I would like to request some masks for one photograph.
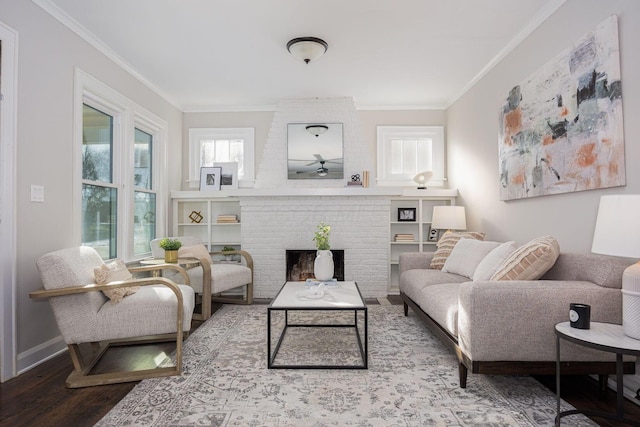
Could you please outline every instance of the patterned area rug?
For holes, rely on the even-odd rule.
[[[555,395],[532,378],[525,376],[502,376],[470,375],[466,390],[458,387],[457,359],[426,328],[414,314],[404,318],[401,306],[369,306],[369,370],[283,370],[267,369],[266,338],[267,308],[263,305],[249,306],[224,306],[190,336],[184,346],[184,371],[182,376],[144,380],[96,425],[105,426],[329,426],[553,426],[556,409]],[[357,360],[355,334],[344,328],[302,328],[284,341],[281,356],[288,361],[307,361],[319,358],[324,362]],[[597,425],[583,416],[572,416],[562,421],[568,425],[581,426]],[[322,312],[315,312],[316,317],[327,316]],[[563,401],[563,410],[572,408]]]

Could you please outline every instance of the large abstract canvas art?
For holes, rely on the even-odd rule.
[[[594,30],[538,70],[523,83],[511,89],[499,114],[499,164],[501,201],[625,185],[624,141],[617,17],[611,16]]]

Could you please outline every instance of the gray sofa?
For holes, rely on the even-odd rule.
[[[555,264],[541,279],[532,281],[471,281],[466,277],[429,268],[432,253],[404,253],[399,256],[400,290],[406,317],[409,306],[443,342],[456,352],[458,359],[460,387],[466,388],[468,372],[484,374],[519,374],[546,375],[555,373],[556,347],[554,324],[568,320],[569,304],[576,302],[591,305],[591,321],[621,324],[622,312],[621,279],[623,271],[631,263],[620,259],[600,255],[567,253],[561,253]],[[599,374],[601,387],[606,388],[607,374],[615,374],[615,355],[588,349],[563,341],[561,348],[562,374]],[[635,373],[635,363],[633,359],[624,361],[625,373]]]

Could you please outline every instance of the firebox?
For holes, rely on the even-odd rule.
[[[314,262],[316,255],[316,250],[286,250],[286,281],[303,281],[314,278]],[[337,250],[331,249],[334,263],[334,277],[339,281],[344,281],[344,250]]]

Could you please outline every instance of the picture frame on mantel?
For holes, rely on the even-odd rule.
[[[215,162],[213,167],[220,167],[222,171],[221,174],[221,190],[238,189],[238,162]]]
[[[200,182],[199,191],[220,191],[221,185],[222,167],[201,167],[200,176]]]

